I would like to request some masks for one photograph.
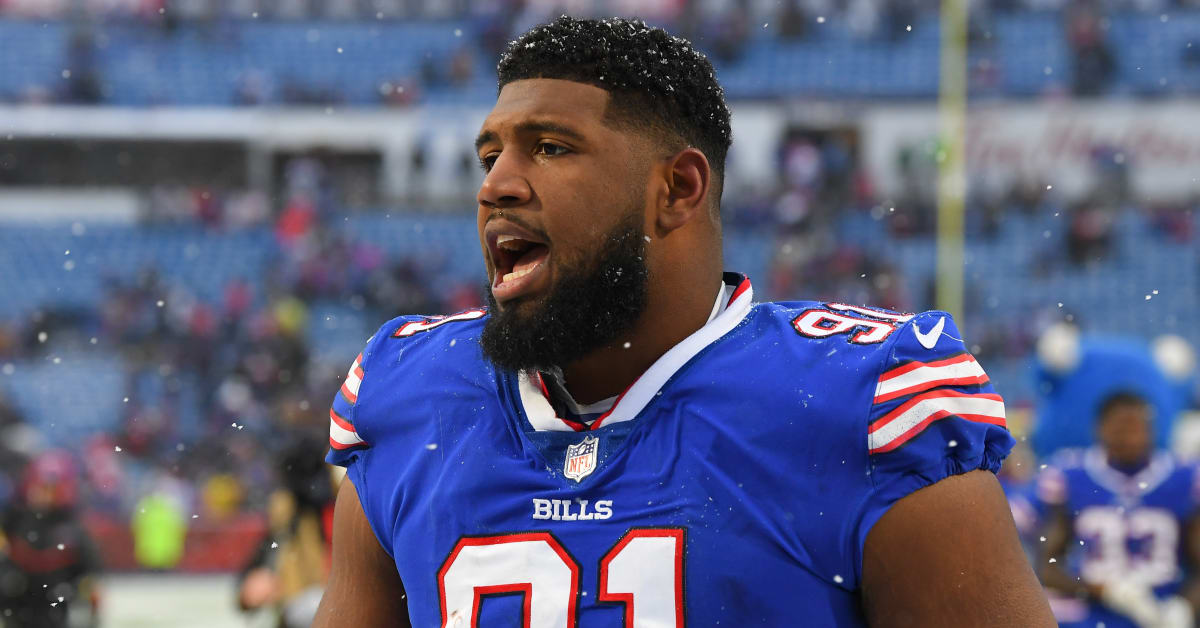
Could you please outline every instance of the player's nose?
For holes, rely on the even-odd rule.
[[[507,158],[502,152],[484,178],[477,195],[477,201],[481,206],[489,208],[499,208],[522,205],[530,200],[532,196],[532,191],[528,181],[523,175],[512,158]]]

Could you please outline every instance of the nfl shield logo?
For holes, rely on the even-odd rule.
[[[579,482],[595,470],[597,463],[598,439],[593,436],[588,436],[578,444],[568,446],[564,466],[564,474],[568,478]]]

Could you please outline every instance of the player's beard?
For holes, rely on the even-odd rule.
[[[503,311],[498,307],[490,289],[486,290],[490,314],[486,321],[480,340],[484,356],[501,369],[512,371],[545,370],[555,366],[562,367],[612,343],[632,328],[646,307],[649,274],[645,259],[645,235],[639,206],[602,238],[605,244],[589,259],[560,267],[560,277],[540,302],[525,308],[509,307]]]

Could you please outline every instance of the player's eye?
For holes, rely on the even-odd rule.
[[[498,156],[496,153],[490,153],[479,158],[479,162],[481,167],[485,173],[490,172]]]
[[[547,141],[543,141],[538,143],[534,151],[536,155],[547,156],[556,156],[564,154],[570,151],[566,147]]]

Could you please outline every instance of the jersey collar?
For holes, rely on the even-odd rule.
[[[1099,447],[1090,447],[1084,455],[1083,467],[1093,481],[1124,499],[1134,499],[1145,495],[1153,491],[1169,477],[1175,467],[1171,455],[1165,452],[1155,453],[1146,467],[1132,475],[1123,474],[1109,465],[1105,452]]]
[[[644,409],[671,377],[701,351],[737,326],[749,312],[753,298],[753,292],[749,281],[744,275],[726,272],[723,278],[724,286],[721,295],[729,295],[724,308],[706,324],[665,353],[617,398],[611,409],[592,422],[590,426],[558,417],[545,395],[544,385],[538,375],[522,372],[518,374],[517,384],[519,400],[530,423],[535,430],[556,431],[581,431],[594,430],[606,425],[632,420]],[[719,303],[713,310],[720,310]]]

